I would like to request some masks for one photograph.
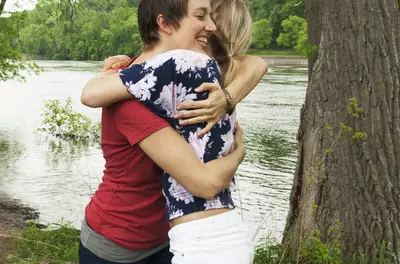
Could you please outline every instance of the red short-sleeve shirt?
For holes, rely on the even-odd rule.
[[[164,243],[168,238],[167,233],[169,228],[165,215],[165,202],[162,192],[162,171],[142,150],[138,145],[139,142],[156,131],[169,126],[168,122],[153,113],[137,100],[132,99],[117,103],[102,109],[102,148],[106,163],[102,182],[85,210],[86,220],[93,230],[109,239],[122,247],[132,250],[146,250]]]

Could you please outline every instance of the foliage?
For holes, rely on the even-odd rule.
[[[30,224],[22,231],[20,235],[15,237],[16,245],[16,253],[8,257],[7,264],[17,264],[28,263],[35,264],[46,263],[63,264],[67,263],[74,264],[78,264],[78,253],[80,236],[80,232],[74,228],[69,223],[61,222],[49,225],[42,229],[38,228],[35,224]],[[326,244],[322,240],[319,230],[314,230],[312,236],[305,241],[305,245],[301,250],[301,263],[320,264],[339,264],[343,263],[341,259],[342,255],[340,242],[341,236],[338,223],[328,230],[328,236]],[[263,245],[255,248],[255,256],[253,264],[279,264],[300,263],[296,260],[288,257],[286,253],[286,247],[269,239]],[[383,240],[374,264],[389,264],[388,259],[388,246]],[[363,256],[354,256],[353,260],[350,264],[367,264],[364,260]]]
[[[309,55],[315,50],[318,50],[318,46],[312,46],[310,43],[309,45],[307,28],[305,28],[305,29],[300,32],[299,32],[295,47],[296,51],[300,54],[308,56]]]
[[[285,255],[285,249],[283,245],[281,244],[275,243],[271,240],[267,240],[264,245],[260,246],[255,249],[255,254],[253,264],[272,264],[289,263],[289,262]]]
[[[392,264],[391,256],[389,247],[386,242],[387,241],[382,241],[380,244],[379,252],[378,253],[372,264]],[[366,262],[365,259],[366,259],[364,255],[354,255],[352,259],[351,264],[371,264]]]
[[[38,74],[40,71],[38,66],[34,63],[28,62],[22,59],[22,54],[19,43],[18,34],[18,29],[19,31],[21,20],[22,22],[26,14],[22,13],[15,13],[8,17],[0,17],[0,41],[1,45],[0,52],[0,81],[12,79],[23,81],[25,80],[24,74],[28,73],[29,74]]]
[[[274,7],[275,6],[281,1],[277,0],[248,0],[246,3],[252,15],[254,21],[256,21],[262,19],[267,19],[269,18]]]
[[[306,39],[307,33],[307,24],[305,19],[297,16],[289,16],[289,18],[283,21],[282,24],[283,31],[279,36],[277,39],[278,44],[285,47],[291,48],[295,47],[299,44]]]
[[[328,233],[327,239],[327,243],[322,242],[321,234],[319,230],[314,230],[311,237],[306,241],[306,246],[301,249],[301,255],[304,260],[308,263],[319,264],[327,264],[325,263],[334,264],[342,264],[342,251],[340,242],[341,236],[338,223],[337,224],[329,228]]]
[[[258,49],[263,49],[268,48],[270,44],[272,41],[272,28],[271,28],[268,20],[266,19],[261,19],[253,24],[253,34],[252,43],[253,47],[257,48]]]
[[[137,10],[138,0],[117,0],[113,1],[101,0],[82,0],[78,1],[68,0],[39,0],[35,9],[27,12],[25,21],[20,26],[19,37],[23,53],[35,55],[40,58],[66,60],[102,60],[108,56],[119,54],[133,55],[141,52],[141,43],[137,21]],[[292,15],[304,18],[305,8],[303,0],[248,0],[248,5],[253,17],[255,29],[253,46],[259,49],[269,47],[270,43],[276,43],[276,39],[282,31],[282,21]]]
[[[71,99],[68,97],[64,105],[58,100],[50,100],[45,103],[44,119],[42,122],[42,127],[38,130],[63,139],[84,140],[90,140],[100,141],[101,122],[94,123],[86,116],[80,113],[73,111]]]
[[[35,9],[28,12],[26,20],[20,32],[20,37],[22,48],[24,53],[38,55],[43,58],[49,59],[76,60],[102,60],[108,56],[119,54],[133,55],[141,51],[141,44],[138,32],[137,16],[136,1],[121,0],[109,1],[82,0],[73,4],[73,11],[64,11],[72,8],[69,6],[60,8],[59,4],[65,1],[60,2],[52,0],[39,0]]]
[[[275,43],[279,36],[282,31],[282,22],[286,19],[291,15],[300,17],[305,18],[305,0],[278,0],[275,5],[271,8],[271,12],[268,18],[273,29],[272,37]]]
[[[9,263],[15,264],[20,263],[30,263],[34,264],[45,263],[52,263],[56,264],[60,263],[78,263],[78,258],[79,240],[80,232],[72,227],[69,223],[60,222],[62,223],[51,224],[45,229],[39,229],[33,224],[24,229],[19,237],[16,237],[16,243],[17,251],[16,256],[9,256]]]

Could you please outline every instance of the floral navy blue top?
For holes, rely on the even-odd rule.
[[[186,50],[174,50],[156,56],[141,64],[136,64],[120,72],[120,77],[130,93],[159,116],[167,119],[173,128],[188,141],[201,161],[207,162],[228,154],[233,149],[234,141],[234,130],[235,116],[225,115],[209,133],[200,138],[195,135],[199,131],[207,124],[180,126],[178,121],[172,117],[179,112],[175,109],[180,103],[207,99],[209,93],[198,93],[193,90],[205,82],[221,83],[221,73],[215,60],[204,54]],[[163,191],[167,204],[167,215],[170,220],[192,213],[211,209],[228,208],[234,208],[231,192],[234,188],[233,180],[228,189],[220,193],[213,200],[207,200],[193,196],[169,174],[165,172],[163,178]]]

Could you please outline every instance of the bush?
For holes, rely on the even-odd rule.
[[[283,21],[282,24],[283,31],[279,36],[277,39],[277,43],[282,46],[286,47],[291,48],[295,47],[304,40],[307,35],[307,23],[305,19],[297,16],[289,16],[289,18]]]
[[[270,44],[272,41],[272,31],[273,31],[268,20],[266,19],[261,19],[253,24],[253,34],[252,45],[254,48],[261,49],[268,48]]]
[[[42,122],[42,127],[38,129],[38,130],[63,139],[84,140],[92,140],[99,141],[101,133],[101,122],[94,123],[86,116],[80,113],[73,111],[72,106],[72,101],[68,97],[64,105],[58,100],[50,100],[45,103],[45,108],[44,119]]]

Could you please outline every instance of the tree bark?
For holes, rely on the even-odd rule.
[[[314,228],[320,230],[323,238],[327,238],[329,227],[334,226],[337,222],[341,223],[342,243],[346,264],[355,255],[359,256],[364,255],[367,263],[372,263],[384,241],[388,245],[392,263],[400,264],[400,103],[400,37],[399,0],[307,0],[309,29],[322,18],[319,51],[315,59],[310,58],[311,72],[305,102],[301,112],[301,123],[298,134],[299,156],[290,201],[290,208],[287,219],[283,242],[289,244],[290,251],[294,256],[298,254],[304,240]],[[325,128],[327,124],[339,128],[341,122],[357,131],[367,133],[366,140],[355,140],[345,133],[336,141]],[[349,98],[356,98],[363,111],[358,119],[348,113]],[[311,40],[319,37],[318,30],[309,30]],[[332,145],[333,153],[325,153]],[[339,129],[333,129],[336,135]]]
[[[319,46],[321,40],[322,26],[322,22],[320,12],[320,0],[310,0],[306,2],[306,16],[308,23],[307,22],[308,38],[309,44],[314,47]],[[312,73],[312,69],[317,59],[318,55],[318,50],[314,49],[308,57],[308,67],[309,79]]]
[[[4,9],[4,8],[6,1],[7,0],[1,0],[0,5],[0,15],[1,15]]]

